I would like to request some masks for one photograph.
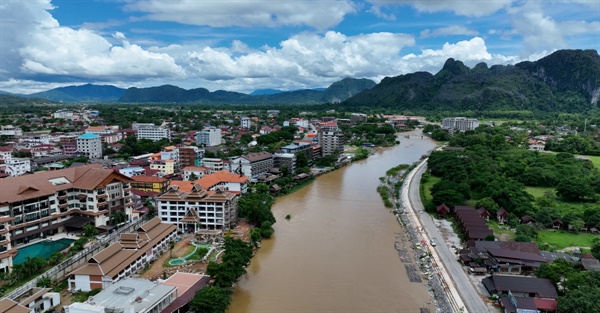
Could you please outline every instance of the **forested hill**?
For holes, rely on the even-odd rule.
[[[250,95],[242,93],[219,90],[220,91],[211,92],[204,88],[200,88],[187,90],[176,86],[168,85],[146,88],[128,88],[119,100],[121,102],[143,102],[186,103],[221,104],[317,104],[327,102],[337,102],[345,100],[361,91],[376,86],[374,81],[366,79],[359,79],[347,78],[333,84],[325,90],[318,90],[312,89],[266,94]]]
[[[530,110],[536,112],[584,112],[597,107],[600,97],[600,57],[596,50],[559,50],[535,62],[522,62],[515,65],[494,65],[490,67],[483,62],[470,69],[460,61],[448,58],[441,70],[435,75],[425,72],[420,72],[385,78],[373,88],[363,91],[341,103],[346,107],[379,107],[400,110],[431,111],[453,111]]]

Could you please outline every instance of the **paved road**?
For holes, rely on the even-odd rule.
[[[418,210],[424,210],[419,194],[419,186],[421,177],[426,169],[426,164],[419,168],[409,183],[408,197],[410,202],[408,209],[412,208],[418,215],[423,226],[429,237],[435,239],[438,244],[435,248],[444,266],[455,286],[468,311],[475,313],[489,312],[489,310],[471,283],[460,263],[458,263],[455,255],[444,243],[445,241],[441,235],[432,218],[427,214],[418,214]]]

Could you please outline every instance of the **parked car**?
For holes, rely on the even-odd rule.
[[[430,240],[430,245],[433,247],[435,247],[437,244],[435,240],[433,239]]]

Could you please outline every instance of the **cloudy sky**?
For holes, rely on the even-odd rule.
[[[369,78],[379,82],[382,78],[417,71],[437,72],[448,57],[461,60],[470,66],[482,61],[491,64],[511,64],[524,60],[536,60],[558,49],[600,49],[600,1],[592,0],[269,0],[0,0],[0,90],[18,93],[30,93],[61,86],[88,83],[143,87],[172,84],[185,88],[203,87],[213,91],[218,89],[245,92],[266,88],[287,90],[322,87],[346,77]]]

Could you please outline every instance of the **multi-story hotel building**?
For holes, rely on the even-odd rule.
[[[267,173],[274,165],[273,154],[266,152],[260,152],[258,153],[251,153],[231,160],[231,172],[241,174],[248,177],[252,180],[257,176],[261,174]]]
[[[45,172],[40,172],[25,176],[0,179],[0,219],[10,218],[9,231],[11,247],[16,247],[32,240],[65,231],[65,228],[80,229],[83,224],[90,223],[100,228],[106,228],[112,211],[124,211],[129,218],[132,214],[133,202],[128,177],[110,170],[104,169],[98,164]]]
[[[237,194],[219,189],[212,191],[206,191],[199,183],[191,185],[191,190],[184,190],[180,186],[174,185],[170,186],[167,192],[158,198],[158,210],[160,219],[164,223],[168,223],[177,225],[177,229],[182,232],[195,232],[201,229],[231,229],[237,222]]]
[[[97,159],[102,157],[102,144],[100,136],[92,133],[86,133],[76,138],[77,154],[83,156],[87,157],[90,159]]]
[[[12,248],[10,237],[10,233],[9,229],[11,224],[11,222],[14,218],[4,215],[0,215],[0,273],[7,273],[13,265],[12,258],[16,255],[17,251]]]
[[[447,118],[443,119],[442,124],[442,128],[448,130],[452,133],[455,131],[459,131],[462,132],[475,129],[475,128],[479,127],[479,121],[473,118],[459,117],[452,118]]]
[[[321,150],[322,156],[330,156],[339,153],[337,154],[343,153],[344,149],[343,147],[344,143],[344,136],[342,131],[338,129],[324,128],[319,130],[318,135],[318,140]]]
[[[200,146],[217,146],[221,144],[222,143],[221,136],[221,129],[212,127],[210,127],[202,130],[196,133],[197,144]]]
[[[164,128],[160,126],[152,125],[141,125],[137,130],[137,139],[149,139],[153,141],[157,141],[165,138],[171,140],[170,130],[168,128]]]

